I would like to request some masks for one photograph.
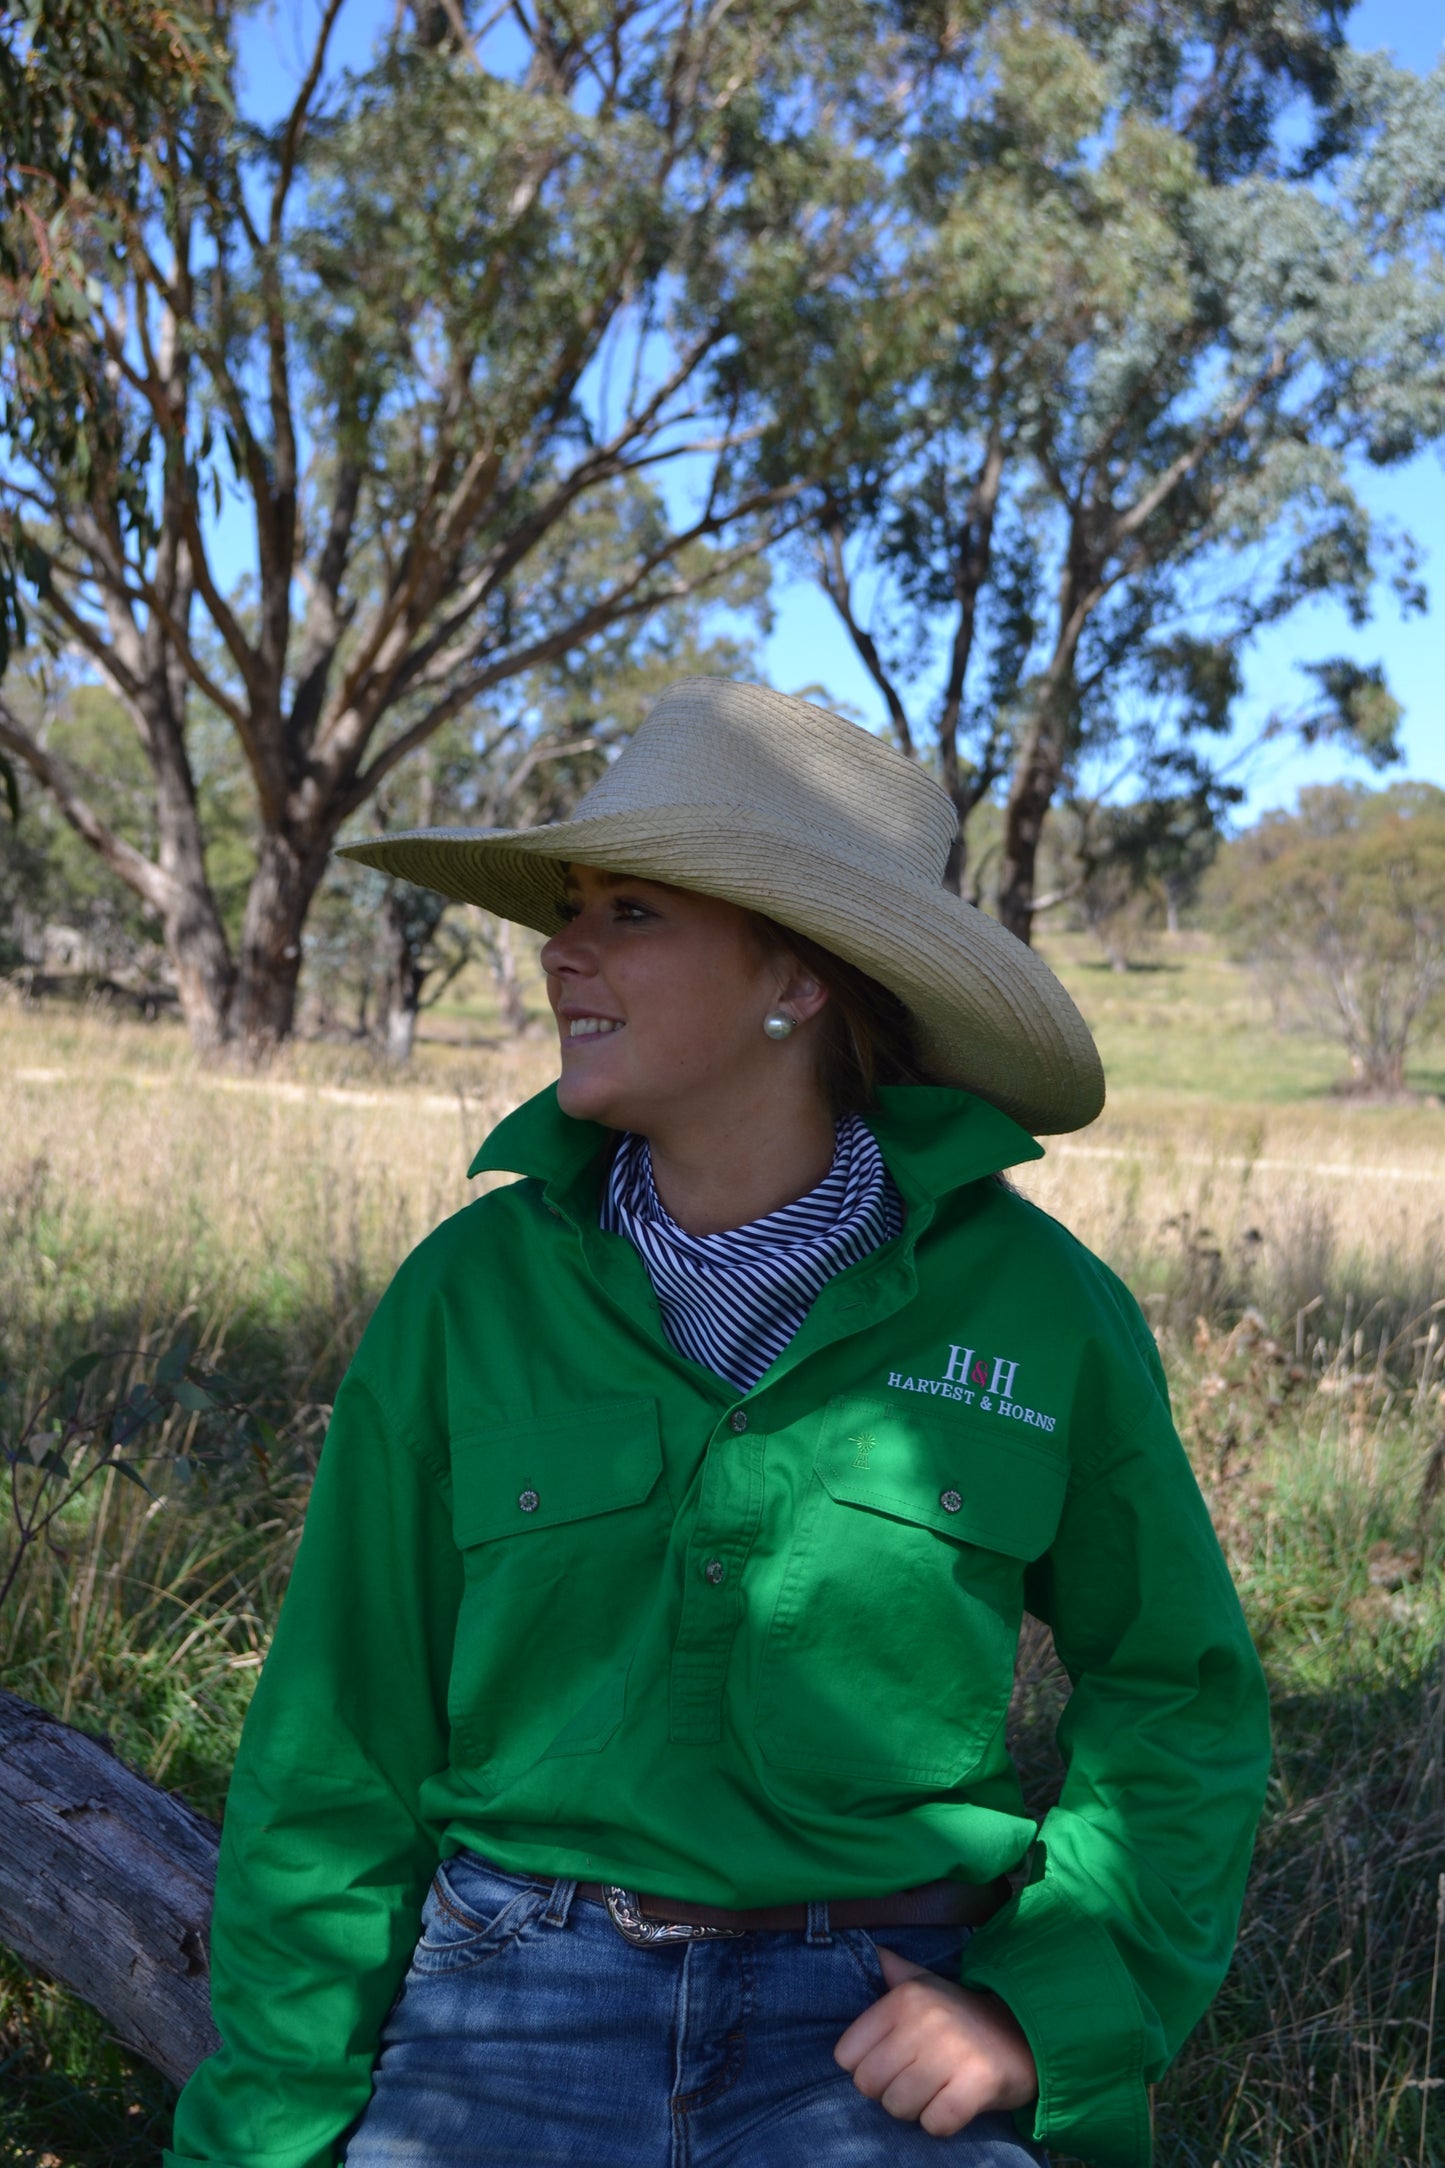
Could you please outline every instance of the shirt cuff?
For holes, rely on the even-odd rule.
[[[1100,2168],[1149,2168],[1152,2152],[1152,2116],[1143,2071],[1144,2041],[1137,1996],[1126,1967],[1107,1931],[1070,1897],[1045,1880],[1030,1885],[970,1939],[962,1957],[961,1984],[993,1992],[1006,2003],[1026,2034],[1038,2069],[1039,2099],[1035,2108],[1018,2111],[1017,2122],[1027,2138],[1080,2156]]]

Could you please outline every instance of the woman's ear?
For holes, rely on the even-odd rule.
[[[779,960],[781,974],[775,1001],[800,1023],[805,1023],[824,1009],[830,997],[824,983],[791,957],[784,954]]]

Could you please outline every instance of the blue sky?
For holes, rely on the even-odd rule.
[[[1391,778],[1407,775],[1445,784],[1445,461],[1439,447],[1400,468],[1381,473],[1361,466],[1357,481],[1362,498],[1379,517],[1409,532],[1420,547],[1430,607],[1425,615],[1403,618],[1388,592],[1380,593],[1372,622],[1355,629],[1339,606],[1325,601],[1302,608],[1250,648],[1232,752],[1242,755],[1270,713],[1298,707],[1309,689],[1298,665],[1337,654],[1384,664],[1392,689],[1404,705],[1404,766],[1388,771]],[[868,722],[882,723],[882,703],[821,593],[805,579],[780,575],[774,584],[774,625],[761,654],[766,675],[783,690],[817,687]],[[274,0],[246,23],[241,36],[250,108],[277,108],[296,79],[314,20],[312,0]],[[1435,0],[1361,0],[1350,17],[1350,40],[1359,49],[1388,48],[1402,64],[1423,72],[1435,64],[1445,42],[1445,20]],[[1242,818],[1293,800],[1300,786],[1350,773],[1375,781],[1363,762],[1350,760],[1337,746],[1303,751],[1278,742],[1243,760],[1235,776],[1249,791]],[[343,11],[336,58],[360,65],[381,12],[390,13],[390,0],[367,0]]]

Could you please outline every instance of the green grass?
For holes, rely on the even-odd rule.
[[[1220,1997],[1159,2091],[1159,2161],[1171,2168],[1445,2168],[1445,2107],[1430,2089],[1429,1999],[1438,1979],[1437,1878],[1445,1861],[1445,1552],[1445,1118],[1438,1106],[1350,1107],[1331,1094],[1340,1063],[1326,1044],[1274,1034],[1248,980],[1204,945],[1161,946],[1162,969],[1116,975],[1066,939],[1050,949],[1100,1036],[1112,1092],[1103,1122],[1026,1173],[1024,1184],[1122,1270],[1143,1298],[1163,1347],[1179,1421],[1237,1579],[1275,1694],[1277,1765],[1234,1966]],[[35,1550],[0,1621],[0,1675],[11,1689],[111,1737],[124,1758],[218,1814],[242,1718],[281,1598],[330,1399],[376,1295],[406,1248],[467,1196],[465,1158],[504,1108],[552,1072],[548,1046],[499,1044],[483,988],[460,986],[400,1079],[349,1043],[299,1047],[265,1080],[197,1069],[178,1031],[70,1014],[0,1012],[8,1114],[0,1162],[0,1413],[11,1434],[73,1355],[105,1344],[143,1370],[182,1328],[278,1424],[282,1450],[268,1470],[238,1452],[179,1480],[172,1449],[200,1442],[173,1419],[149,1475],[160,1502],[114,1480],[67,1510],[56,1553]],[[154,2163],[171,2096],[72,1998],[0,1956],[0,2162],[80,2168]],[[1016,1709],[1015,1748],[1040,1807],[1059,1778],[1050,1735],[1061,1688],[1047,1648],[1030,1643]]]
[[[1206,935],[1159,936],[1148,959],[1125,973],[1113,972],[1086,936],[1045,933],[1039,949],[1069,987],[1099,1043],[1112,1093],[1199,1094],[1213,1101],[1275,1106],[1333,1095],[1348,1067],[1342,1051],[1314,1033],[1276,1028],[1269,1003],[1253,975],[1230,962]],[[1407,1074],[1414,1090],[1439,1093],[1445,1085],[1445,1048],[1438,1041],[1420,1046]]]

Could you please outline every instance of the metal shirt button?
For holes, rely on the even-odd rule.
[[[735,1433],[741,1433],[747,1430],[749,1420],[747,1412],[743,1409],[739,1408],[733,1411],[730,1418],[731,1427]]]
[[[723,1561],[714,1558],[707,1561],[704,1570],[707,1580],[714,1585],[718,1585],[724,1580],[726,1569]]]
[[[540,1504],[539,1497],[535,1490],[528,1488],[521,1492],[518,1499],[519,1508],[525,1513],[535,1512]]]
[[[961,1495],[956,1489],[947,1489],[940,1495],[940,1503],[946,1512],[955,1513],[960,1510],[963,1502]]]

